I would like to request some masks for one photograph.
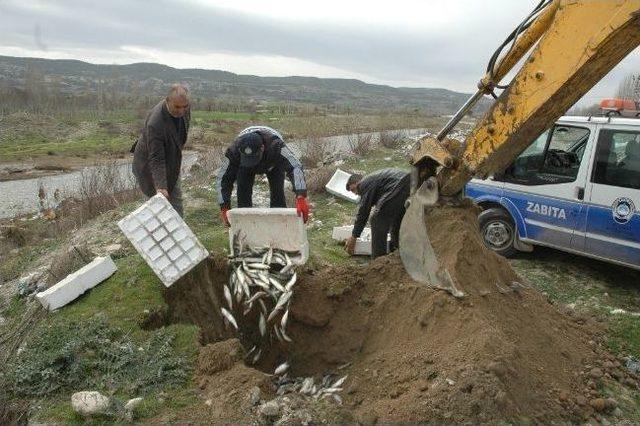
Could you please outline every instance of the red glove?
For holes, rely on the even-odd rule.
[[[229,220],[228,221],[228,216],[227,214],[229,210],[229,208],[222,206],[221,209],[221,217],[223,222],[226,227],[230,227],[231,226]]]
[[[307,200],[306,196],[300,196],[296,197],[296,207],[298,216],[302,216],[304,223],[307,223],[310,210],[310,207]]]

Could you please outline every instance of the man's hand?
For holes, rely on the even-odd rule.
[[[222,206],[221,209],[221,217],[223,222],[226,227],[230,227],[231,226],[228,218],[228,212],[229,208]]]
[[[346,240],[344,248],[346,252],[350,255],[353,255],[355,250],[356,240],[355,236],[351,236]]]
[[[167,189],[162,188],[158,188],[157,190],[157,194],[155,195],[160,194],[164,196],[164,197],[168,199],[169,198],[169,194]]]
[[[306,197],[301,195],[296,197],[296,207],[298,216],[302,216],[304,224],[305,223],[307,223],[310,210],[310,207]]]

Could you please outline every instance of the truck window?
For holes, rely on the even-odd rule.
[[[640,132],[636,131],[627,131],[608,129],[602,129],[599,134],[595,163],[592,179],[593,183],[636,189],[640,189]]]
[[[525,185],[537,185],[574,182],[577,176],[590,132],[587,128],[560,125],[556,125],[552,129],[545,132],[539,137],[519,156],[505,173],[504,180]]]

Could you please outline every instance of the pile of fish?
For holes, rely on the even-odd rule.
[[[236,235],[233,240],[234,247],[233,256],[229,256],[230,273],[228,285],[224,285],[223,292],[227,307],[221,308],[221,313],[226,322],[240,332],[240,325],[246,323],[237,319],[253,318],[257,315],[258,328],[261,341],[250,349],[247,354],[248,361],[254,364],[259,360],[263,352],[263,346],[275,339],[281,342],[293,342],[286,332],[289,315],[289,308],[297,276],[288,252],[271,248],[251,248],[244,245],[240,237]]]
[[[342,404],[342,400],[338,393],[343,390],[342,386],[347,377],[346,375],[334,381],[332,375],[326,375],[317,384],[313,377],[304,377],[290,378],[287,373],[288,367],[288,363],[284,363],[277,367],[275,373],[278,376],[275,382],[277,389],[276,393],[278,396],[290,393],[297,393],[317,399],[324,398],[331,398],[339,404]]]
[[[246,356],[247,362],[254,364],[258,362],[272,340],[289,343],[293,341],[286,333],[289,315],[289,309],[297,276],[290,255],[298,254],[271,248],[261,248],[247,247],[241,235],[235,234],[232,241],[232,249],[233,255],[229,256],[230,271],[228,284],[222,288],[227,307],[221,307],[221,313],[227,324],[237,331],[246,347],[252,345]],[[342,398],[338,395],[347,376],[334,380],[334,375],[326,375],[317,384],[313,377],[289,377],[290,363],[284,362],[275,369],[273,376],[278,396],[291,393],[297,393],[314,399],[329,398],[342,405]],[[255,324],[256,317],[260,340],[255,342]],[[242,337],[254,336],[250,344],[246,344],[247,340]]]

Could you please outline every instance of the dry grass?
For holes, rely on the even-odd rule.
[[[224,153],[223,147],[219,146],[202,152],[198,153],[198,161],[191,167],[190,172],[189,181],[199,185],[204,184],[212,184],[215,178],[223,157]]]
[[[315,136],[309,138],[300,145],[301,153],[300,160],[305,168],[312,168],[324,165],[331,157],[335,151],[335,145],[325,138]]]
[[[349,144],[351,153],[357,156],[362,157],[368,155],[374,147],[375,144],[372,133],[368,133],[364,134],[360,133],[361,134],[354,134],[349,136],[348,139]]]
[[[325,166],[317,168],[306,171],[305,175],[308,193],[312,194],[319,194],[325,192],[325,186],[329,181],[335,172],[337,168],[336,166]]]
[[[130,171],[130,166],[118,164],[116,160],[111,160],[110,162],[85,169],[81,172],[79,189],[76,201],[80,204],[81,223],[98,215],[106,211],[113,209],[126,202],[131,200],[130,192],[136,188],[135,179]]]
[[[404,136],[402,131],[394,130],[384,131],[380,132],[379,139],[379,143],[384,147],[390,149],[395,149],[399,148],[402,144]]]

